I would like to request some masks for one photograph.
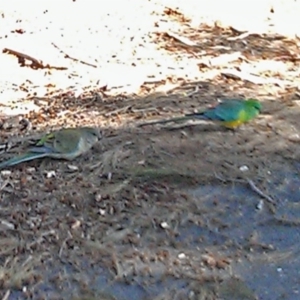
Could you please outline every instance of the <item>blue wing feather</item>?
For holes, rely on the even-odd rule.
[[[223,102],[222,102],[217,106],[213,108],[206,110],[206,111],[194,114],[195,118],[196,117],[218,121],[234,121],[238,119],[241,111],[244,107],[244,103],[242,101],[238,100],[228,100]]]
[[[48,147],[44,145],[45,146],[42,146],[30,147],[29,150],[30,153],[52,153],[54,152],[52,147]]]

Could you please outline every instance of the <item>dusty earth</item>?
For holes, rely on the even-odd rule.
[[[93,125],[102,129],[105,138],[88,154],[71,162],[44,159],[22,164],[1,172],[0,183],[0,291],[1,299],[229,299],[297,299],[299,295],[299,196],[300,149],[299,122],[300,103],[299,96],[299,40],[297,36],[269,31],[239,30],[216,17],[197,23],[185,8],[161,0],[153,14],[163,23],[179,26],[181,31],[162,30],[159,23],[150,23],[153,27],[145,29],[147,39],[142,48],[148,49],[153,60],[158,59],[157,66],[142,78],[127,91],[124,84],[114,83],[96,84],[97,77],[90,86],[67,76],[67,72],[85,72],[77,66],[68,66],[65,75],[55,76],[58,72],[45,64],[12,69],[26,88],[11,101],[2,97],[1,150],[1,161],[25,150],[28,144],[46,131],[67,126]],[[177,116],[217,103],[217,99],[256,97],[263,103],[263,112],[256,120],[234,131],[225,129],[216,124],[193,122],[138,127],[140,123]],[[25,80],[35,72],[46,72],[55,85],[38,85],[33,79]],[[281,12],[269,1],[263,8],[274,24]],[[17,86],[10,77],[2,85],[4,95],[15,95],[8,85]],[[120,68],[118,72],[127,79],[127,70]],[[132,50],[140,54],[137,42]],[[59,87],[62,77],[68,82]],[[129,64],[139,65],[139,58]],[[134,46],[124,42],[127,50]],[[105,22],[112,19],[106,14]]]

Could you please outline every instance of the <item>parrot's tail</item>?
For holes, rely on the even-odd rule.
[[[0,164],[0,169],[13,166],[24,162],[29,161],[40,158],[47,157],[48,155],[48,153],[25,153],[25,154],[15,157],[1,163]]]
[[[159,120],[143,123],[138,124],[137,126],[140,127],[151,125],[162,124],[170,123],[171,122],[176,122],[185,121],[186,119],[186,117],[177,117],[179,118],[174,118],[163,120]]]
[[[203,120],[209,120],[211,119],[202,112],[197,112],[199,113],[193,113],[187,114],[184,116],[188,118],[192,119],[191,118]]]
[[[141,126],[160,124],[164,124],[172,122],[176,123],[183,122],[184,122],[190,119],[211,120],[210,119],[210,118],[204,115],[203,112],[197,112],[199,113],[194,113],[186,114],[182,117],[173,118],[164,120],[159,120],[151,122],[138,124],[138,127],[143,127]]]

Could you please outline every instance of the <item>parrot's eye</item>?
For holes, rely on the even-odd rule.
[[[92,131],[91,134],[92,136],[98,139],[100,139],[102,135],[101,136],[101,132]]]
[[[254,108],[255,106],[255,110],[256,109],[260,111],[261,109],[261,105],[262,104],[259,103],[255,104]]]
[[[259,111],[261,111],[262,107],[261,103],[257,101],[253,101],[251,104],[253,108]]]

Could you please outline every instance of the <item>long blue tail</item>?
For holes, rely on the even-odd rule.
[[[29,152],[15,157],[1,163],[0,164],[0,169],[13,166],[24,162],[29,161],[40,158],[46,157],[50,154],[46,153],[37,153]]]
[[[193,113],[185,114],[185,117],[189,118],[193,118],[203,120],[207,120],[211,119],[205,114],[207,112],[195,112],[197,113]]]

